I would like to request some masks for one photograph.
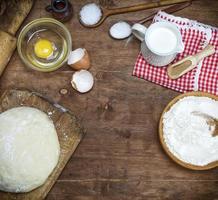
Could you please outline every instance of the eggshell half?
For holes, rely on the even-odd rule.
[[[86,70],[90,68],[90,60],[89,55],[86,49],[80,48],[79,48],[75,50],[70,52],[70,54],[68,58],[68,65],[72,67],[73,69],[78,70],[84,69]]]

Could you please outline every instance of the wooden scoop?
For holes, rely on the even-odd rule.
[[[214,127],[214,129],[212,135],[213,137],[218,136],[218,119],[216,119],[212,117],[211,116],[204,113],[199,112],[195,111],[191,112],[195,115],[205,118],[207,123],[210,127]]]
[[[99,6],[102,12],[102,16],[100,20],[96,24],[92,25],[88,25],[82,22],[79,15],[79,20],[82,25],[88,28],[92,28],[97,27],[103,23],[106,18],[112,15],[115,15],[125,13],[138,11],[143,10],[165,6],[176,4],[184,2],[190,2],[190,0],[161,0],[158,2],[154,2],[141,4],[127,7],[115,8],[106,8]]]
[[[190,56],[187,57],[169,66],[167,69],[168,76],[172,79],[177,79],[191,70],[196,67],[199,62],[206,57],[211,55],[215,53],[215,49],[212,45],[208,45],[208,46],[198,53],[194,55]]]

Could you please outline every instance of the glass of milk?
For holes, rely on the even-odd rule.
[[[132,32],[135,36],[137,38],[141,41],[141,51],[143,56],[147,62],[155,66],[163,66],[167,65],[173,61],[178,53],[182,53],[184,50],[184,45],[182,41],[182,37],[180,32],[176,25],[173,24],[168,22],[156,22],[147,28],[144,26],[140,24],[134,24],[132,27]]]

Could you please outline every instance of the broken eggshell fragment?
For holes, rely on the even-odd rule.
[[[71,51],[68,58],[68,63],[66,63],[74,69],[77,70],[85,69],[86,70],[90,68],[90,60],[87,50],[83,48],[78,48],[78,49]]]
[[[82,70],[75,72],[72,77],[71,83],[73,88],[79,92],[81,93],[85,93],[91,90],[94,84],[94,80],[93,76],[89,71],[85,70]]]

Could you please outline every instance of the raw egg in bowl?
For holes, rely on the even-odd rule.
[[[27,66],[35,70],[44,72],[48,72],[53,71],[61,67],[67,60],[70,52],[72,48],[72,44],[71,35],[67,28],[60,22],[51,18],[41,18],[33,21],[27,24],[21,31],[18,37],[17,47],[19,55],[22,60],[25,64]]]

